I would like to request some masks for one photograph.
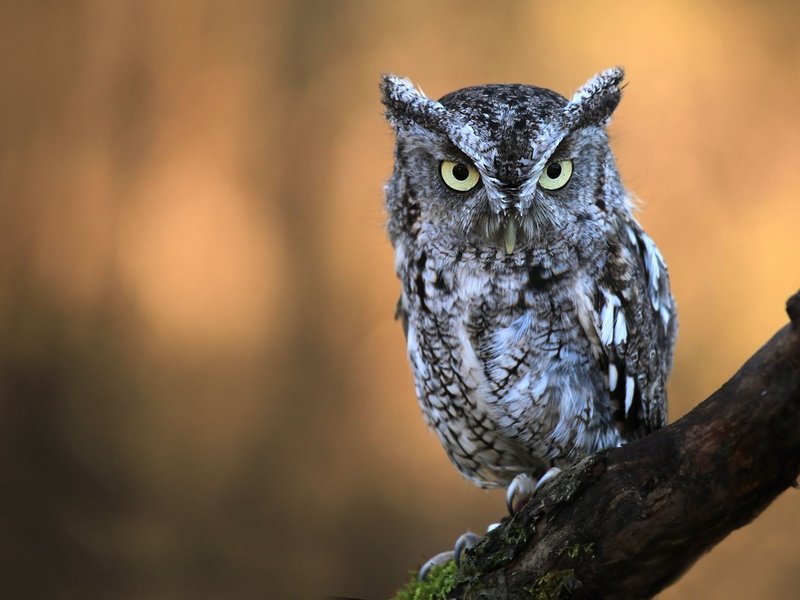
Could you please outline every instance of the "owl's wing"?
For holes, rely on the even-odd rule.
[[[624,436],[628,438],[637,438],[665,425],[667,420],[665,382],[672,360],[672,343],[675,335],[676,321],[666,265],[654,243],[641,229],[634,220],[624,224],[626,235],[621,243],[611,248],[603,275],[598,282],[594,298],[594,327],[602,349],[599,359],[601,364],[607,368],[609,397]]]

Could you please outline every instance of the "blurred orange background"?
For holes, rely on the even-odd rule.
[[[433,98],[465,85],[492,82],[532,82],[568,95],[597,70],[622,63],[629,83],[610,130],[626,185],[643,200],[640,218],[667,258],[682,320],[671,390],[670,420],[680,417],[727,379],[786,319],[783,302],[800,284],[798,225],[800,101],[800,11],[793,2],[305,2],[207,1],[71,2],[6,0],[0,6],[0,499],[2,595],[35,598],[286,598],[334,595],[375,598],[388,597],[426,557],[449,547],[466,528],[481,531],[504,514],[503,493],[478,490],[458,475],[423,422],[414,397],[401,328],[392,318],[398,287],[384,225],[382,185],[391,172],[393,140],[380,106],[377,85],[383,71],[408,75]],[[727,538],[660,598],[787,598],[800,587],[800,494],[789,491],[755,522]]]

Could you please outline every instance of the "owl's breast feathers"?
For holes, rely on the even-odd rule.
[[[459,251],[447,260],[418,248],[402,268],[403,292],[398,305],[398,316],[404,320],[419,399],[428,423],[435,429],[454,463],[464,474],[483,485],[503,485],[521,471],[568,463],[586,454],[644,435],[666,423],[665,381],[670,365],[676,323],[666,268],[653,243],[632,220],[623,224],[625,235],[609,246],[606,260],[600,264],[560,263],[548,255],[533,255],[523,268],[499,271],[483,266],[479,258]]]

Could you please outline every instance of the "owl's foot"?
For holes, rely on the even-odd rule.
[[[512,516],[518,512],[543,484],[552,479],[562,471],[558,467],[552,467],[546,471],[538,481],[528,474],[524,473],[517,475],[507,489],[506,500],[508,511]],[[458,567],[464,552],[477,544],[482,537],[469,531],[458,537],[453,550],[439,553],[424,563],[418,574],[418,580],[424,580],[427,575],[433,567],[440,566],[453,559]],[[488,525],[487,532],[500,525],[498,522]]]
[[[530,474],[522,473],[515,477],[507,489],[506,498],[506,502],[508,511],[512,516],[518,512],[536,492],[542,485],[553,478],[562,471],[556,467],[550,467],[537,482]]]
[[[454,550],[442,552],[436,555],[424,563],[420,569],[418,575],[420,581],[424,579],[433,567],[442,565],[452,559],[458,568],[464,551],[475,546],[482,537],[469,531],[458,537],[455,544]]]

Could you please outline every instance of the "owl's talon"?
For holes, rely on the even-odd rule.
[[[544,484],[552,479],[562,471],[556,467],[550,467],[538,481],[526,473],[518,474],[512,481],[507,489],[506,498],[507,509],[510,515],[516,514],[539,489]]]
[[[478,535],[468,531],[460,536],[456,541],[453,557],[456,565],[458,568],[460,565],[460,561],[464,551],[475,546],[481,538]]]
[[[542,485],[556,477],[561,471],[561,469],[556,467],[550,467],[544,474],[535,484],[534,493],[539,490]]]
[[[528,473],[519,473],[512,481],[507,489],[506,498],[507,509],[510,515],[516,514],[533,495],[536,488],[536,482]]]
[[[450,551],[441,552],[425,562],[420,569],[418,575],[418,580],[423,581],[432,568],[443,565],[454,558],[454,551],[450,550]]]
[[[441,552],[430,559],[423,564],[418,573],[418,578],[421,582],[434,567],[443,565],[453,559],[458,568],[464,552],[473,547],[480,541],[481,536],[468,531],[457,538],[454,549],[449,551]]]
[[[486,532],[488,533],[492,531],[501,525],[502,524],[498,522],[496,523],[492,523],[487,526]]]

